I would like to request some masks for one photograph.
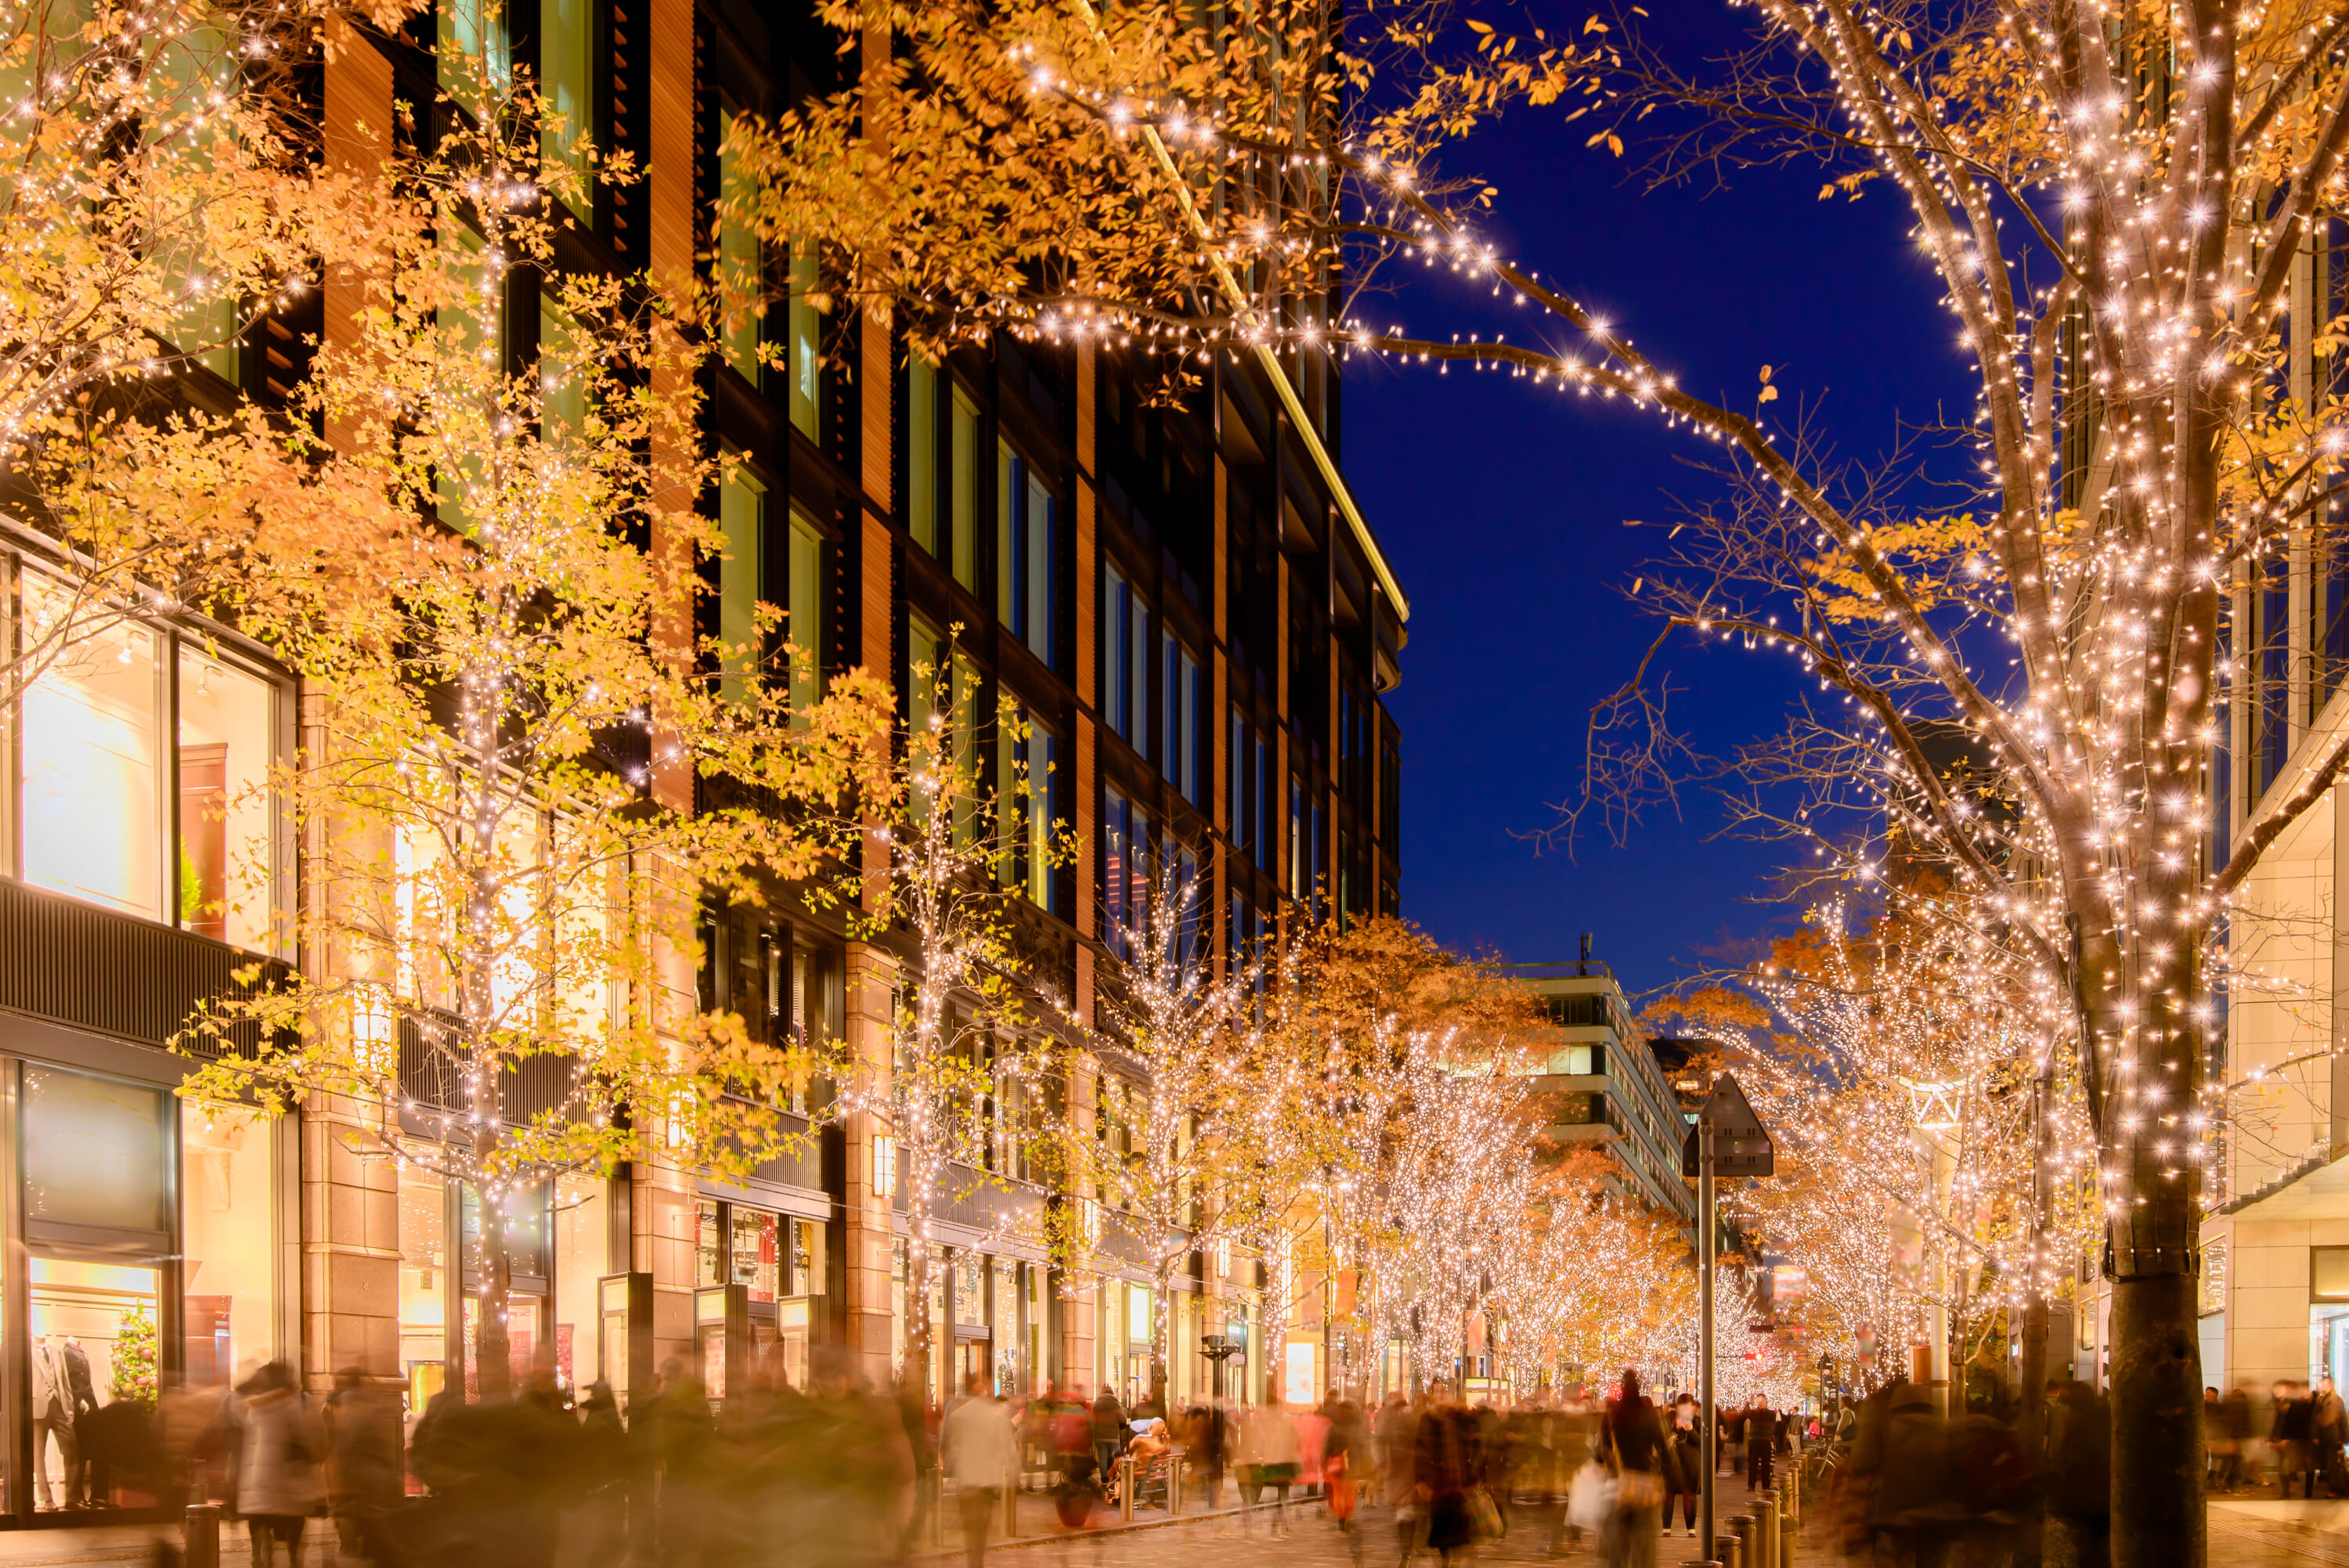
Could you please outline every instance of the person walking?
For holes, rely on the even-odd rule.
[[[2275,1405],[2271,1431],[2271,1445],[2277,1457],[2281,1498],[2289,1499],[2294,1476],[2302,1478],[2304,1496],[2313,1500],[2314,1481],[2313,1457],[2314,1431],[2313,1405],[2302,1384],[2279,1380],[2274,1390]]]
[[[1091,1409],[1091,1437],[1096,1466],[1104,1485],[1108,1483],[1117,1458],[1123,1450],[1130,1436],[1126,1414],[1112,1387],[1103,1384]]]
[[[2330,1375],[2320,1378],[2313,1413],[2314,1449],[2313,1474],[2328,1490],[2339,1491],[2335,1482],[2340,1477],[2344,1440],[2349,1440],[2349,1415]]]
[[[1301,1470],[1301,1450],[1296,1428],[1278,1402],[1278,1385],[1268,1379],[1265,1403],[1252,1408],[1242,1423],[1237,1457],[1243,1504],[1253,1509],[1268,1488],[1276,1491],[1276,1504],[1271,1530],[1276,1540],[1288,1535],[1288,1497]],[[1244,1516],[1244,1530],[1249,1527],[1249,1517]]]
[[[982,1568],[988,1537],[1019,1474],[1019,1439],[1008,1411],[992,1392],[984,1375],[974,1372],[966,1379],[966,1397],[947,1413],[941,1430],[941,1455],[945,1477],[956,1484],[968,1568]]]
[[[1409,1568],[1417,1545],[1421,1527],[1415,1478],[1417,1432],[1424,1404],[1423,1395],[1419,1400],[1391,1399],[1381,1408],[1373,1429],[1383,1501],[1392,1511],[1397,1533],[1398,1568]]]
[[[1669,1438],[1671,1465],[1666,1468],[1682,1503],[1685,1535],[1692,1542],[1697,1538],[1696,1520],[1701,1498],[1703,1470],[1702,1417],[1695,1396],[1682,1393],[1673,1403]],[[1669,1494],[1664,1504],[1661,1523],[1664,1532],[1669,1533],[1671,1507]]]
[[[1475,1541],[1475,1511],[1471,1493],[1481,1468],[1475,1442],[1475,1426],[1467,1411],[1447,1398],[1440,1397],[1418,1421],[1413,1458],[1414,1494],[1425,1519],[1425,1542],[1445,1564]]]
[[[406,1482],[398,1409],[382,1392],[371,1386],[361,1368],[348,1366],[336,1375],[335,1390],[325,1402],[329,1505],[342,1533],[347,1555],[361,1557],[380,1568],[396,1568],[398,1555],[389,1522],[403,1496]]]
[[[1751,1492],[1765,1490],[1770,1485],[1777,1418],[1763,1397],[1756,1395],[1744,1416],[1746,1489]]]
[[[1601,1549],[1609,1568],[1654,1568],[1659,1527],[1658,1512],[1664,1498],[1664,1437],[1654,1405],[1643,1395],[1637,1370],[1624,1370],[1619,1396],[1609,1403],[1601,1424],[1602,1456],[1617,1475],[1616,1504],[1602,1532]]]
[[[270,1568],[274,1543],[285,1544],[289,1568],[301,1568],[303,1536],[307,1519],[319,1511],[326,1498],[321,1462],[326,1451],[326,1435],[317,1412],[288,1364],[278,1360],[262,1367],[238,1389],[245,1397],[243,1445],[237,1470],[236,1506],[248,1523],[254,1568]]]

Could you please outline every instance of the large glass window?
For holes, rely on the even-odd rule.
[[[740,702],[747,696],[746,679],[760,663],[757,612],[763,594],[765,491],[755,477],[738,464],[719,485],[719,511],[724,555],[719,566],[719,638],[722,645],[720,689],[729,700]]]
[[[696,1226],[696,1287],[709,1287],[726,1283],[728,1266],[726,1244],[719,1202],[709,1199],[697,1199],[695,1202]]]
[[[1003,879],[1049,912],[1058,913],[1051,852],[1055,825],[1065,818],[1065,787],[1059,738],[1011,697],[999,699],[999,718],[1000,769],[998,789],[1009,851],[1003,864]]]
[[[752,191],[732,144],[738,115],[729,108],[719,112],[719,178],[721,196],[717,238],[717,263],[723,323],[722,342],[726,362],[755,387],[762,384],[763,269],[761,243],[743,210]],[[797,419],[798,388],[794,380],[793,416]],[[795,339],[797,305],[795,291],[793,306]]]
[[[1147,908],[1150,826],[1144,814],[1116,790],[1103,790],[1102,874],[1102,941],[1115,957],[1132,957],[1132,941]]]
[[[248,1108],[181,1102],[181,1108],[184,1317],[184,1361],[187,1381],[193,1386],[220,1386],[241,1380],[277,1353],[275,1227],[269,1222],[277,1196],[273,1120]]]
[[[998,499],[999,615],[1008,629],[1049,666],[1058,667],[1056,583],[1060,526],[1057,501],[1039,474],[1006,443],[999,441],[997,453]]]
[[[595,192],[585,146],[595,134],[594,0],[539,0],[539,84],[545,118],[542,134],[543,161],[570,167],[585,187],[577,211],[584,218],[594,216]]]
[[[948,564],[957,581],[968,588],[976,587],[976,555],[978,431],[979,417],[976,405],[949,373],[915,355],[909,365],[908,523],[915,542],[936,558]]]
[[[822,696],[824,637],[824,569],[826,555],[824,538],[811,520],[795,508],[791,515],[788,620],[784,633],[793,650],[790,697],[794,712],[803,712]]]
[[[179,918],[189,929],[239,946],[258,949],[274,945],[272,896],[279,883],[281,835],[270,772],[276,753],[278,686],[183,642],[179,661]]]
[[[60,1235],[90,1229],[159,1234],[169,1230],[165,1186],[166,1095],[154,1086],[129,1083],[51,1067],[27,1064],[24,1069],[22,1120],[26,1219],[33,1233],[61,1226]]]
[[[816,303],[818,278],[813,252],[802,243],[793,248],[790,274],[791,289],[788,314],[791,386],[790,412],[792,426],[813,441],[823,438],[821,317]]]
[[[957,653],[942,634],[918,618],[908,618],[907,681],[908,721],[916,734],[938,728],[966,791],[982,782],[975,774],[980,759],[977,750],[975,695],[978,682],[977,666]],[[973,826],[968,797],[958,803],[957,833],[969,833]]]
[[[1162,676],[1164,686],[1161,711],[1164,733],[1160,759],[1163,773],[1188,800],[1197,804],[1201,795],[1200,670],[1195,659],[1170,631],[1162,632]]]
[[[605,1180],[595,1175],[572,1175],[557,1181],[554,1219],[554,1362],[558,1378],[566,1388],[585,1388],[605,1375],[599,1363],[596,1308],[599,1277],[616,1271],[609,1266],[609,1222]]]
[[[398,1331],[402,1373],[406,1381],[409,1419],[419,1418],[445,1384],[449,1285],[445,1183],[440,1177],[415,1164],[401,1161],[398,1175],[399,1250]]]
[[[511,57],[503,10],[492,0],[440,0],[438,8],[438,79],[443,89],[466,98],[470,110],[481,108],[469,100],[475,69],[494,84],[502,84],[510,76]],[[460,67],[460,56],[477,63],[471,70]]]
[[[1103,657],[1102,703],[1110,727],[1144,753],[1150,747],[1148,696],[1148,611],[1146,603],[1115,566],[1104,562],[1102,645]]]
[[[730,1282],[746,1286],[750,1301],[771,1304],[779,1298],[781,1265],[781,1215],[736,1203],[730,1206],[731,1268]]]
[[[165,869],[160,852],[164,818],[160,717],[164,667],[159,633],[143,625],[116,624],[84,641],[45,670],[23,696],[21,824],[25,881],[149,920],[164,918]],[[28,574],[24,582],[28,617],[66,614],[66,590]]]

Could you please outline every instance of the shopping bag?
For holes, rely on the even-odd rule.
[[[1578,1528],[1595,1532],[1605,1527],[1615,1505],[1615,1480],[1604,1466],[1594,1460],[1585,1464],[1577,1474],[1570,1488],[1568,1505],[1568,1518]]]
[[[1620,1475],[1617,1482],[1616,1501],[1619,1507],[1632,1510],[1646,1510],[1660,1506],[1664,1500],[1665,1491],[1662,1477],[1655,1472],[1627,1469]]]
[[[1502,1534],[1504,1528],[1501,1515],[1494,1498],[1485,1488],[1479,1486],[1469,1489],[1465,1501],[1469,1518],[1471,1540],[1475,1542],[1483,1542],[1497,1540]]]

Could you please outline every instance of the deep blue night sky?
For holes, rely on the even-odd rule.
[[[1672,492],[1695,498],[1713,482],[1677,459],[1720,450],[1619,405],[1565,397],[1504,376],[1356,360],[1345,372],[1344,466],[1413,604],[1402,686],[1387,698],[1402,733],[1402,911],[1450,946],[1525,961],[1572,957],[1584,930],[1629,992],[1651,990],[1792,915],[1764,903],[1781,849],[1717,837],[1719,807],[1702,796],[1635,828],[1621,847],[1587,832],[1568,853],[1518,838],[1556,822],[1552,804],[1574,793],[1589,706],[1624,679],[1653,632],[1624,595],[1661,538],[1622,520],[1670,518]],[[1577,292],[1692,390],[1748,407],[1767,363],[1785,401],[1813,397],[1843,457],[1876,457],[1897,438],[1896,416],[1971,418],[1971,367],[1930,271],[1906,241],[1909,215],[1881,186],[1857,202],[1819,202],[1816,166],[1736,175],[1730,186],[1656,191],[1549,111],[1526,111],[1488,133],[1446,171],[1484,173],[1501,190],[1489,235],[1508,254]],[[1775,727],[1793,686],[1783,656],[1684,645],[1675,655],[1680,712],[1710,750]],[[1492,321],[1484,289],[1431,272],[1367,317],[1435,336]]]

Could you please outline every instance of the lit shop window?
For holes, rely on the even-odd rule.
[[[201,934],[251,949],[271,944],[274,899],[282,872],[280,810],[269,772],[279,753],[282,688],[194,642],[144,624],[116,624],[77,645],[33,682],[23,697],[19,789],[23,878],[27,883],[147,919],[171,919]],[[177,747],[161,744],[174,682],[179,716]],[[63,593],[28,578],[26,597],[36,614],[41,600]]]

